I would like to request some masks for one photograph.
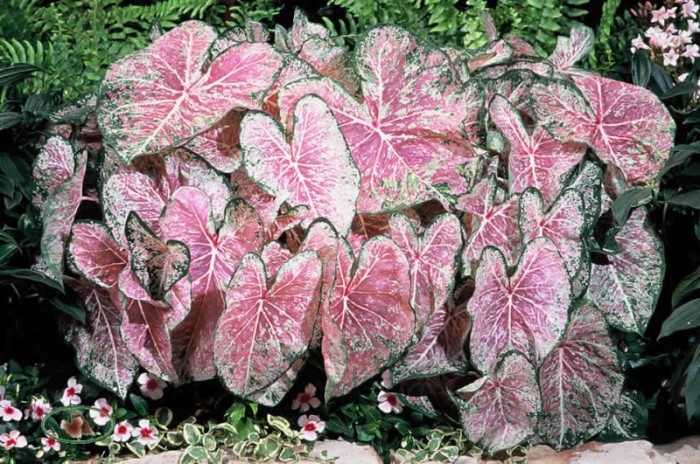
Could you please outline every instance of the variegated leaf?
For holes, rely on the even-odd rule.
[[[128,264],[128,257],[125,251],[121,249],[111,236],[107,227],[101,223],[93,221],[77,222],[73,227],[68,246],[68,261],[70,266],[76,270],[89,281],[99,286],[106,288],[114,287],[118,281],[118,276]]]
[[[281,266],[289,260],[293,255],[290,250],[278,242],[273,241],[265,244],[261,252],[260,257],[264,265],[268,279],[276,276]]]
[[[72,176],[76,169],[76,161],[73,148],[69,142],[60,136],[53,136],[47,140],[34,161],[32,175],[35,185],[32,201],[33,205],[41,212],[44,207],[45,201],[53,195],[58,187]]]
[[[232,173],[240,167],[242,160],[242,156],[240,148],[239,138],[240,125],[244,112],[235,110],[230,112],[210,129],[200,135],[195,137],[185,146],[201,157],[209,163],[216,169],[225,173]]]
[[[547,60],[552,63],[556,72],[563,75],[574,74],[583,74],[583,70],[574,69],[574,65],[587,56],[593,48],[594,42],[594,34],[592,29],[583,25],[579,25],[571,28],[569,37],[558,36],[557,40],[557,44],[555,49]]]

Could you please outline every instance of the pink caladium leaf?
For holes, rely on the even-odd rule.
[[[339,247],[335,285],[331,296],[329,312],[322,314],[324,337],[322,348],[328,378],[326,390],[326,398],[343,395],[380,372],[386,366],[394,362],[410,343],[414,329],[415,318],[410,303],[408,261],[400,249],[388,237],[375,237],[364,243],[356,264],[349,246],[346,242]],[[329,345],[338,345],[340,349],[333,348]]]
[[[190,255],[189,275],[192,283],[192,302],[190,311],[182,322],[173,331],[174,356],[180,369],[195,380],[211,379],[215,374],[213,355],[213,341],[216,324],[224,308],[224,292],[243,255],[249,252],[259,252],[263,244],[263,227],[257,213],[242,200],[233,200],[226,209],[223,226],[217,231],[213,220],[211,202],[208,195],[194,187],[180,187],[173,195],[163,215],[161,223],[164,241],[175,240],[183,243],[188,247]]]
[[[608,257],[608,264],[593,264],[587,296],[601,311],[610,325],[625,331],[643,334],[655,307],[660,292],[665,270],[663,244],[649,222],[644,208],[639,208],[633,211],[621,231],[614,237],[622,252]]]
[[[468,69],[470,73],[472,73],[482,68],[506,62],[512,58],[514,52],[511,46],[504,40],[498,40],[480,49],[473,53],[468,62]]]
[[[473,268],[479,260],[482,252],[486,246],[494,246],[500,249],[505,255],[507,262],[512,263],[517,255],[520,245],[517,218],[517,198],[513,197],[500,204],[495,203],[498,190],[495,176],[489,176],[478,183],[470,193],[459,198],[456,209],[466,212],[466,234],[468,238],[462,252],[462,275],[472,275]]]
[[[228,389],[236,395],[247,397],[272,384],[287,371],[291,364],[304,354],[311,339],[318,312],[320,286],[322,271],[321,262],[315,253],[309,251],[298,254],[282,265],[272,284],[268,287],[264,263],[258,256],[252,253],[245,256],[236,272],[226,293],[226,308],[217,327],[214,343],[214,359],[217,370]]]
[[[513,34],[508,33],[503,36],[503,40],[504,40],[510,45],[514,52],[514,56],[537,57],[537,53],[532,45],[525,40]]]
[[[210,129],[200,135],[195,137],[185,146],[201,157],[209,163],[216,169],[225,173],[231,173],[235,171],[240,167],[242,161],[242,157],[239,140],[240,125],[244,112],[235,110],[230,112]]]
[[[485,80],[486,88],[486,101],[490,101],[497,95],[504,96],[511,104],[515,108],[522,113],[527,114],[531,113],[530,107],[530,99],[531,89],[534,84],[540,80],[539,73],[532,72],[528,69],[508,69],[496,67],[487,69],[491,72]]]
[[[529,188],[520,196],[519,211],[519,221],[522,238],[522,242],[526,243],[538,237],[546,237],[552,240],[556,246],[561,256],[570,279],[574,279],[581,269],[582,263],[587,258],[585,254],[585,248],[582,238],[585,227],[585,217],[584,202],[581,194],[573,189],[567,189],[562,192],[551,207],[545,213],[543,197],[536,189]]]
[[[259,391],[250,395],[249,400],[260,404],[269,407],[277,406],[292,388],[297,377],[301,369],[304,365],[307,357],[303,356],[297,359],[287,371],[270,385]]]
[[[232,46],[217,56],[205,67],[209,47],[217,37],[216,31],[200,21],[188,21],[169,31],[144,50],[127,56],[111,65],[103,82],[98,113],[99,120],[106,142],[118,150],[121,158],[128,163],[140,155],[159,152],[168,147],[183,143],[213,126],[234,108],[259,109],[265,92],[270,87],[279,69],[280,56],[270,45],[259,43],[242,43]]]
[[[73,148],[69,142],[60,136],[53,136],[47,140],[34,162],[32,175],[35,185],[32,201],[33,205],[42,211],[45,201],[49,198],[56,192],[57,188],[72,176],[76,170],[75,157]]]
[[[265,228],[265,232],[266,240],[274,240],[279,239],[284,232],[291,230],[300,225],[309,217],[309,209],[304,205],[291,208],[282,207],[279,213],[272,224],[271,224]],[[290,245],[289,241],[287,244]]]
[[[130,250],[131,268],[136,277],[152,299],[162,300],[177,282],[188,274],[190,259],[189,250],[184,243],[176,241],[169,241],[165,243],[159,239],[139,217],[137,213],[132,212],[127,219],[125,231]]]
[[[586,160],[576,171],[573,177],[567,185],[568,188],[576,189],[582,196],[584,203],[586,230],[592,230],[601,213],[601,192],[603,176],[603,172],[601,168],[593,162]]]
[[[594,42],[594,34],[592,29],[582,25],[573,27],[570,33],[570,37],[565,37],[561,36],[557,38],[557,44],[555,49],[547,60],[553,64],[556,72],[563,75],[574,74],[592,74],[589,72],[574,68],[574,65],[587,56],[593,48]]]
[[[235,27],[227,31],[225,35],[226,38],[232,41],[239,42],[256,42],[267,43],[271,38],[270,33],[265,25],[257,21],[246,18],[245,23],[243,27]]]
[[[50,197],[46,201],[41,216],[44,227],[40,244],[41,250],[41,256],[46,266],[43,272],[50,278],[59,283],[63,282],[64,255],[68,238],[79,206],[83,197],[83,180],[85,175],[87,163],[87,152],[83,150],[75,154],[74,162],[75,170],[65,181],[58,186]]]
[[[445,204],[453,204],[453,196],[466,192],[465,180],[459,174],[460,167],[474,157],[474,152],[464,135],[464,127],[477,120],[477,114],[482,102],[477,88],[471,84],[463,86],[457,82],[451,70],[449,60],[445,54],[422,43],[405,31],[395,27],[385,26],[371,30],[356,51],[358,71],[362,80],[363,103],[358,102],[339,85],[328,79],[306,79],[290,84],[279,93],[283,121],[290,121],[294,105],[305,95],[313,93],[321,97],[332,109],[362,175],[358,211],[365,213],[375,213],[403,208],[434,198]]]
[[[601,431],[616,408],[620,398],[624,377],[620,370],[615,346],[609,336],[606,323],[601,313],[591,304],[585,301],[575,305],[565,337],[550,354],[539,369],[539,376],[543,402],[543,415],[538,425],[538,434],[550,445],[558,449],[571,448],[589,439]]]
[[[462,425],[469,440],[490,454],[516,446],[534,435],[538,416],[541,412],[542,402],[534,368],[524,355],[517,352],[510,352],[501,357],[493,373],[459,390],[453,397],[459,408]]]
[[[514,349],[523,353],[538,366],[559,341],[566,327],[567,313],[571,300],[571,286],[563,263],[555,244],[547,238],[537,238],[525,245],[518,264],[512,272],[500,250],[490,247],[484,249],[475,279],[475,292],[466,306],[474,324],[470,340],[470,351],[473,365],[483,373],[491,372],[498,360],[499,354]]]
[[[111,236],[107,227],[101,223],[93,221],[77,222],[73,227],[68,246],[68,261],[70,266],[76,270],[89,281],[103,288],[110,288],[117,285],[119,275],[128,264],[128,257]]]
[[[490,118],[509,142],[508,169],[509,189],[511,193],[520,193],[529,187],[533,187],[539,190],[546,206],[550,206],[561,190],[566,179],[566,175],[582,160],[586,153],[586,146],[582,144],[557,142],[542,126],[536,124],[531,133],[527,131],[520,116],[517,111],[508,101],[505,97],[497,95],[492,100],[489,107]]]
[[[450,213],[437,216],[420,237],[407,217],[400,214],[393,214],[389,219],[391,238],[397,244],[408,260],[410,273],[411,304],[416,314],[416,328],[419,332],[425,323],[429,320],[433,312],[442,306],[446,301],[452,289],[458,264],[458,257],[462,247],[462,238],[463,232],[459,219]]]
[[[573,76],[576,87],[561,81],[552,81],[547,84],[538,84],[533,87],[532,96],[538,120],[558,139],[588,143],[603,162],[612,164],[621,170],[629,183],[635,185],[645,185],[653,180],[666,159],[673,144],[675,125],[667,109],[651,91],[631,84],[601,77]]]
[[[253,207],[258,213],[266,229],[270,227],[276,219],[283,201],[265,192],[246,174],[245,170],[239,168],[231,177],[231,184],[236,197],[240,198]]]
[[[244,155],[246,173],[270,194],[285,201],[292,206],[306,205],[309,209],[309,215],[302,225],[306,226],[315,219],[324,217],[331,221],[341,234],[347,234],[354,216],[360,181],[360,174],[350,154],[341,131],[330,109],[319,97],[309,95],[298,101],[294,113],[295,121],[291,143],[286,142],[282,128],[271,118],[263,113],[251,112],[246,115],[241,125],[241,144]]]
[[[260,257],[263,262],[268,278],[273,278],[278,272],[282,265],[288,261],[293,255],[290,250],[278,242],[274,241],[265,244],[260,255]]]
[[[73,319],[69,318],[64,331],[66,340],[73,345],[76,351],[77,362],[86,373],[100,385],[108,389],[121,398],[125,398],[138,368],[138,362],[132,355],[120,335],[120,328],[122,321],[122,313],[113,303],[107,291],[96,286],[82,282],[77,282],[73,286],[81,297],[87,308],[85,325],[81,324]]]
[[[301,79],[319,77],[319,75],[310,64],[303,60],[298,58],[294,53],[287,55],[283,55],[282,68],[275,80],[272,86],[268,91],[263,104],[263,110],[277,120],[280,121],[279,96],[279,92],[285,85]]]

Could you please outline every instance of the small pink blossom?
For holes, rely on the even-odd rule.
[[[675,24],[671,23],[666,27],[665,32],[668,34],[673,34],[678,31],[677,30]]]
[[[42,398],[37,399],[33,399],[30,404],[29,408],[25,412],[25,418],[30,418],[34,421],[38,421],[43,420],[46,416],[52,409],[51,405]]]
[[[670,35],[664,31],[656,27],[650,27],[645,31],[645,35],[649,40],[650,45],[655,48],[660,49],[664,49],[670,46]]]
[[[301,415],[298,420],[298,424],[301,429],[301,433],[300,435],[303,440],[309,441],[313,441],[317,439],[319,434],[325,430],[325,423],[321,421],[319,417],[315,415]]]
[[[113,436],[113,440],[116,442],[124,442],[128,441],[131,437],[134,429],[132,425],[127,421],[122,421],[115,426]]]
[[[391,373],[389,369],[387,369],[383,371],[381,375],[381,379],[382,379],[380,383],[383,388],[390,389],[393,387],[393,381],[392,383]]]
[[[153,400],[160,400],[163,396],[163,389],[167,387],[167,383],[161,379],[149,373],[142,373],[138,379],[140,386],[140,390],[143,395]]]
[[[77,405],[81,404],[81,399],[78,393],[81,393],[83,386],[77,382],[75,377],[71,377],[67,383],[68,387],[64,391],[63,395],[60,401],[64,406]]]
[[[681,6],[683,17],[688,18],[688,17],[692,18],[696,18],[699,7],[695,4],[694,0],[689,0]]]
[[[99,398],[94,404],[94,409],[89,410],[89,416],[93,419],[94,423],[100,426],[106,425],[110,420],[110,416],[112,415],[113,409],[109,404],[105,398]]]
[[[0,445],[6,450],[10,450],[14,448],[23,448],[27,446],[27,441],[25,437],[21,435],[18,430],[13,430],[8,433],[3,433],[0,437]]]
[[[18,409],[12,406],[9,400],[2,400],[0,403],[0,415],[5,422],[14,421],[18,421],[22,419],[22,412]]]
[[[697,22],[692,20],[688,20],[687,23],[687,30],[690,34],[694,34],[700,32],[700,23]]]
[[[674,18],[676,14],[676,7],[671,8],[667,10],[665,7],[661,7],[660,9],[652,11],[652,17],[651,22],[654,23],[664,24],[666,19]]]
[[[685,50],[682,54],[682,56],[691,60],[691,62],[694,62],[695,58],[700,57],[700,47],[695,44],[691,44],[686,46]]]
[[[381,391],[378,396],[379,408],[382,412],[387,413],[401,413],[403,409],[403,406],[397,395],[394,393],[389,392]]]
[[[132,431],[132,436],[139,442],[144,445],[155,444],[158,440],[158,430],[150,425],[149,420],[145,419],[139,420],[139,427],[134,428]]]
[[[45,437],[41,439],[41,444],[42,442],[44,452],[48,452],[52,450],[56,451],[60,451],[61,447],[60,443],[54,438],[52,437]]]
[[[300,412],[305,412],[312,408],[318,408],[322,402],[317,398],[315,396],[316,392],[316,388],[313,384],[309,383],[305,388],[304,392],[298,394],[296,398],[293,400],[291,408],[294,410],[300,409]]]
[[[664,57],[663,64],[665,66],[670,66],[674,67],[677,66],[677,63],[679,56],[676,50],[675,49],[671,49],[669,50],[663,54],[663,59]]]

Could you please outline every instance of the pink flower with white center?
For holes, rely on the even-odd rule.
[[[137,441],[144,445],[154,444],[158,442],[158,430],[150,425],[149,420],[145,419],[139,420],[139,427],[134,428],[132,431],[132,437],[136,438],[136,442]]]
[[[27,441],[25,437],[21,435],[18,430],[14,430],[7,433],[0,435],[0,445],[6,450],[10,450],[14,448],[23,448],[27,446]]]
[[[81,393],[83,386],[77,382],[75,377],[71,377],[67,383],[68,387],[64,391],[63,395],[60,401],[64,406],[77,405],[81,404],[81,399],[78,393]]]
[[[149,373],[142,373],[138,379],[140,386],[140,390],[143,395],[153,400],[160,400],[163,396],[163,389],[167,387],[167,383],[161,379]]]
[[[700,32],[700,23],[697,22],[692,20],[688,20],[687,23],[687,31],[692,34],[694,34]]]
[[[93,419],[94,423],[100,426],[107,424],[110,420],[110,416],[112,415],[113,409],[109,404],[105,398],[99,398],[94,404],[94,409],[89,410],[89,416]]]
[[[18,409],[12,406],[9,400],[2,400],[0,403],[0,416],[5,422],[14,421],[20,421],[22,418],[22,412]]]
[[[674,67],[677,66],[677,63],[679,56],[676,50],[674,49],[670,49],[670,50],[664,53],[663,56],[664,60],[663,61],[663,65],[666,66],[670,66]]]
[[[305,388],[304,393],[299,393],[295,399],[293,400],[291,408],[294,410],[300,409],[300,412],[305,412],[312,408],[318,408],[322,402],[317,398],[315,396],[316,392],[316,388],[313,384],[309,383]]]
[[[697,13],[699,8],[698,5],[695,4],[694,0],[688,0],[687,2],[682,5],[681,9],[682,11],[683,17],[688,18],[688,17],[695,18],[697,17]]]
[[[124,442],[128,441],[131,437],[134,429],[132,425],[127,421],[122,421],[115,426],[113,434],[113,440],[116,442]]]
[[[60,443],[54,438],[52,437],[45,437],[41,439],[41,442],[43,446],[43,451],[46,452],[53,450],[57,452],[60,451],[61,447]]]
[[[378,396],[379,408],[382,412],[387,413],[401,413],[403,409],[403,404],[395,393],[381,391]]]
[[[389,369],[385,369],[381,375],[381,379],[382,379],[380,383],[383,388],[390,389],[393,387],[393,381],[392,383],[391,373]]]
[[[34,421],[39,421],[44,419],[44,418],[52,409],[51,405],[42,398],[37,399],[33,399],[30,404],[29,408],[25,412],[25,418],[30,418]]]
[[[300,437],[304,440],[309,441],[313,441],[317,439],[319,434],[325,430],[325,423],[321,421],[319,417],[315,415],[301,415],[298,420],[298,424],[301,429]]]

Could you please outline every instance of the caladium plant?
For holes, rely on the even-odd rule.
[[[468,438],[491,453],[532,438],[569,448],[601,431],[620,403],[622,373],[610,330],[643,332],[653,310],[664,272],[661,246],[643,208],[634,209],[627,223],[609,231],[610,202],[632,185],[651,185],[673,142],[674,125],[665,108],[648,90],[579,71],[574,65],[590,50],[591,31],[576,27],[548,60],[537,59],[523,40],[509,36],[477,51],[440,49],[394,26],[379,26],[368,32],[352,55],[333,44],[328,31],[297,13],[291,30],[276,29],[274,37],[259,23],[222,35],[201,22],[188,22],[159,37],[145,50],[117,61],[108,72],[95,110],[104,142],[99,160],[58,137],[49,139],[35,162],[36,203],[45,225],[38,269],[78,290],[89,310],[85,324],[69,320],[63,328],[84,370],[123,397],[138,367],[176,383],[219,377],[234,394],[273,406],[291,389],[310,352],[318,352],[324,364],[328,402],[388,369],[398,390],[413,384],[440,386],[435,395],[456,405]],[[100,212],[81,207],[84,201],[98,201]],[[429,397],[413,397],[414,404],[430,405]],[[616,247],[607,246],[616,231]]]

